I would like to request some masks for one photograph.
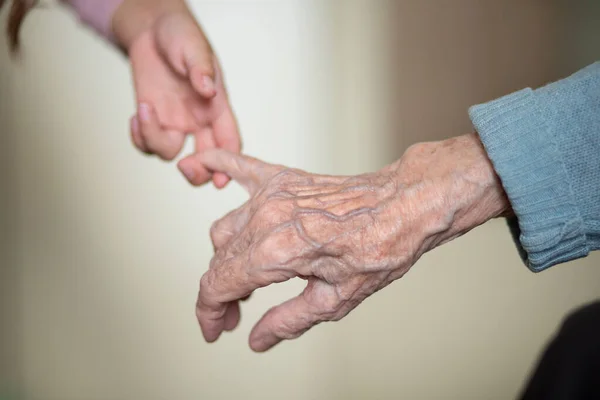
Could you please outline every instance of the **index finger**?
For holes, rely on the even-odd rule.
[[[268,180],[283,169],[283,167],[263,162],[255,158],[244,155],[231,152],[223,149],[215,148],[208,149],[194,156],[195,160],[201,164],[206,168],[215,172],[222,172],[226,174],[243,186],[252,195],[256,193]]]
[[[211,342],[215,341],[225,328],[227,306],[230,302],[242,299],[258,288],[267,286],[272,283],[282,282],[291,278],[296,275],[292,270],[285,274],[275,272],[271,274],[265,272],[258,274],[253,274],[250,269],[249,262],[250,251],[246,250],[238,255],[222,261],[216,256],[211,262],[211,267],[201,278],[196,310],[196,315],[206,341]]]

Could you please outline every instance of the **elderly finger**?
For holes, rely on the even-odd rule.
[[[334,287],[314,277],[309,279],[309,283],[302,294],[280,305],[269,310],[254,327],[250,335],[249,343],[253,351],[262,352],[271,348],[283,340],[290,340],[298,337],[320,322],[334,319],[339,311],[341,304],[335,292]]]
[[[210,180],[213,174],[209,171],[200,163],[196,159],[194,155],[191,155],[184,158],[178,162],[178,168],[184,175],[190,184],[197,186],[204,184]],[[194,134],[195,138],[195,146],[196,152],[202,152],[207,149],[215,147],[212,128],[208,127],[200,129]]]
[[[256,193],[270,178],[282,170],[284,167],[266,163],[257,159],[244,155],[233,153],[226,150],[215,148],[217,149],[209,149],[201,153],[196,154],[195,157],[198,163],[215,172],[223,172],[243,186],[252,195]]]
[[[297,274],[292,270],[283,269],[254,271],[248,260],[250,260],[250,251],[247,249],[240,254],[223,260],[223,257],[215,256],[211,262],[211,266],[201,279],[196,311],[197,317],[206,341],[211,342],[215,341],[225,328],[225,318],[229,302],[239,300],[251,294],[255,289],[291,279]]]
[[[231,331],[235,329],[239,323],[240,319],[240,307],[238,301],[234,301],[229,303],[225,316],[224,329],[226,331]]]
[[[213,223],[210,229],[210,236],[214,249],[216,250],[227,244],[240,230],[244,225],[247,219],[247,207],[243,206],[230,212],[220,219]]]

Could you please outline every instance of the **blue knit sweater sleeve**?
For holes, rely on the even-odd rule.
[[[509,225],[524,261],[531,270],[538,272],[557,264],[585,256],[592,250],[600,249],[600,61],[564,79],[535,90],[527,88],[488,103],[474,106],[469,109],[470,117],[499,176],[513,208],[516,218],[509,220]]]

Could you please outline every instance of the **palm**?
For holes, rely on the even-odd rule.
[[[239,136],[236,122],[230,107],[220,71],[216,62],[214,62],[216,70],[214,83],[216,94],[212,97],[202,96],[197,89],[203,80],[200,72],[191,68],[186,71],[180,60],[190,55],[183,53],[202,49],[194,41],[205,40],[194,20],[190,19],[185,21],[177,20],[165,27],[150,30],[139,35],[129,49],[129,54],[138,104],[148,104],[155,111],[162,135],[166,136],[168,151],[161,152],[148,149],[166,159],[172,159],[180,152],[186,134],[194,134],[196,141],[196,151],[199,152],[207,148],[220,147],[239,152]],[[197,175],[194,183],[199,184],[204,183],[210,176],[207,171],[203,177]],[[220,186],[227,182],[224,176],[214,181]]]

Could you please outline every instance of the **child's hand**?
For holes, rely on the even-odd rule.
[[[133,36],[126,46],[131,62],[138,106],[138,113],[131,118],[131,132],[133,141],[138,149],[149,154],[155,154],[166,160],[171,160],[180,153],[187,134],[194,134],[196,151],[200,152],[208,148],[222,148],[236,153],[240,151],[241,143],[236,121],[227,97],[219,64],[208,41],[194,18],[187,9],[171,11],[164,13],[145,29]],[[180,164],[180,169],[192,185],[202,185],[211,179],[218,188],[226,185],[229,179],[224,173],[212,174],[204,168],[186,168],[187,163],[184,158]]]

